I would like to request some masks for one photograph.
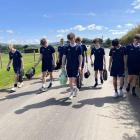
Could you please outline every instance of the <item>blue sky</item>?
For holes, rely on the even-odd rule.
[[[65,38],[67,33],[71,32],[75,32],[77,36],[92,38],[104,36],[104,39],[109,37],[112,38],[120,37],[126,33],[129,30],[140,23],[140,0],[116,0],[118,1],[110,0],[51,0],[0,0],[0,42],[26,43],[34,43],[39,42],[39,39],[43,37],[47,37],[50,42],[58,41],[61,37]]]

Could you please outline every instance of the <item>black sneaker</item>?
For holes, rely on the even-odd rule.
[[[102,78],[101,80],[101,84],[105,83],[104,82]]]
[[[48,87],[48,89],[52,87],[52,84],[51,81]]]
[[[134,92],[132,92],[132,95],[135,97],[138,95]]]
[[[130,90],[130,86],[128,85],[126,89],[127,92],[131,91]]]
[[[95,83],[94,87],[95,89],[98,85],[98,83]]]
[[[132,94],[135,98],[137,96],[136,92],[134,92],[136,91],[132,89]]]

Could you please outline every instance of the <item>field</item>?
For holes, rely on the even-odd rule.
[[[12,65],[11,68],[10,72],[7,72],[6,70],[9,59],[9,58],[8,54],[2,54],[2,70],[0,66],[0,89],[11,86],[13,84],[14,80],[14,73]],[[32,54],[23,54],[24,64],[25,72],[34,65],[34,55]],[[40,74],[41,72],[41,66],[39,65],[36,69],[36,76]],[[36,58],[35,62],[37,62],[39,55],[40,54],[36,54]]]

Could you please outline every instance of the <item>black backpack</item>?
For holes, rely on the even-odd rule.
[[[31,80],[30,79],[35,75],[35,68],[32,67],[32,68],[27,71],[25,75],[26,75],[27,79]]]
[[[108,78],[108,74],[107,70],[103,70],[103,79],[105,82]]]
[[[82,85],[82,81],[80,73],[78,73],[76,81],[77,81],[77,88],[80,89],[81,89]]]

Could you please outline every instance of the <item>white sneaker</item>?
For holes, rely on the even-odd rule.
[[[69,98],[71,101],[73,98],[73,92],[71,92]]]
[[[46,90],[46,88],[42,87],[41,90],[43,92],[47,91]]]
[[[20,88],[24,86],[23,82],[19,84],[18,87],[19,88]]]
[[[113,96],[115,98],[117,98],[118,97],[118,93],[116,91]]]
[[[78,93],[78,88],[75,88],[73,93],[73,97],[76,97]]]
[[[44,83],[40,89],[43,93],[44,92],[46,91],[46,85]]]
[[[119,90],[118,96],[121,97],[125,96],[124,95],[123,90]]]
[[[11,92],[16,92],[16,87],[12,87],[14,88],[11,88]]]

